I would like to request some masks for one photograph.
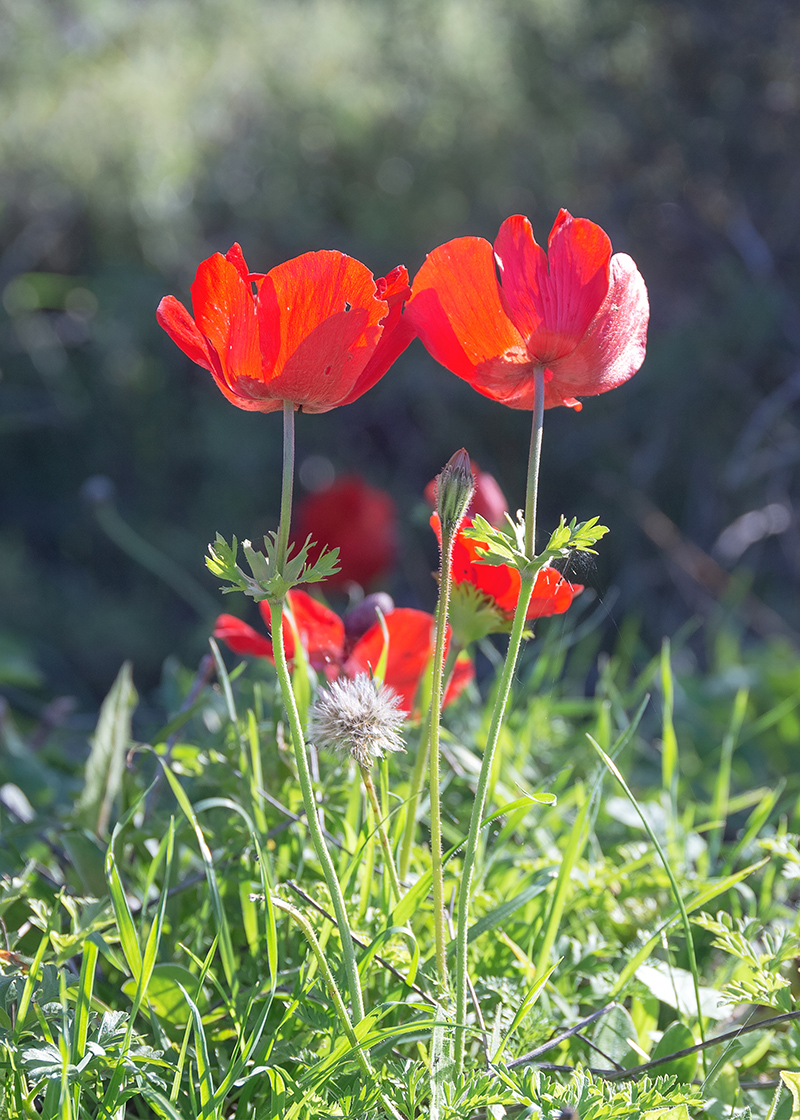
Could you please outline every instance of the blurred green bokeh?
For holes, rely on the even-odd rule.
[[[156,326],[154,308],[167,291],[186,301],[197,262],[237,240],[258,272],[306,250],[338,247],[382,274],[402,260],[413,274],[433,246],[462,233],[492,237],[509,213],[526,213],[543,242],[560,206],[598,222],[637,262],[650,288],[653,313],[647,362],[633,382],[572,412],[548,413],[543,465],[543,527],[564,514],[601,514],[613,533],[603,545],[598,582],[617,596],[613,614],[637,613],[651,649],[689,617],[717,610],[713,580],[692,578],[690,542],[731,570],[776,614],[744,613],[757,632],[800,627],[797,498],[800,451],[800,241],[800,9],[789,0],[729,0],[722,9],[710,0],[24,0],[0,0],[0,633],[59,690],[90,699],[105,693],[124,658],[132,657],[141,687],[154,683],[170,651],[195,664],[204,649],[210,621],[112,543],[80,495],[87,477],[111,478],[117,507],[128,523],[216,596],[201,555],[216,531],[254,538],[276,524],[281,417],[242,413],[225,402],[206,373],[192,366]],[[395,495],[405,521],[402,563],[389,590],[408,605],[432,605],[434,541],[417,507],[424,485],[461,444],[499,479],[513,506],[522,500],[529,417],[483,399],[433,363],[416,342],[381,383],[354,405],[298,424],[299,459],[324,455],[338,472],[357,470]],[[652,541],[654,507],[671,518],[683,537]]]

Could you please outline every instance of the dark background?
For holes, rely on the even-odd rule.
[[[494,238],[501,221],[515,211],[528,214],[542,243],[560,206],[603,225],[617,250],[633,255],[649,287],[652,311],[647,361],[633,381],[572,413],[560,408],[546,414],[541,523],[598,513],[613,531],[602,546],[597,579],[617,624],[637,616],[644,648],[652,649],[689,619],[731,611],[750,641],[799,628],[797,478],[800,455],[800,129],[800,7],[787,1],[521,0],[82,0],[0,0],[0,677],[12,698],[70,692],[91,706],[105,693],[124,658],[133,658],[139,688],[152,688],[168,653],[196,665],[211,627],[206,617],[108,539],[81,490],[88,477],[108,476],[121,517],[217,598],[221,609],[248,609],[218,596],[202,555],[216,532],[255,537],[277,524],[281,416],[244,413],[225,402],[208,374],[190,364],[154,322],[158,299],[170,291],[186,303],[197,262],[237,240],[257,272],[307,250],[332,247],[353,254],[380,275],[401,261],[414,273],[433,246],[464,233]],[[530,417],[487,400],[435,364],[416,341],[378,386],[354,405],[298,421],[298,462],[316,454],[391,491],[404,518],[402,559],[387,586],[403,604],[433,606],[435,545],[419,502],[424,485],[461,444],[497,477],[514,507],[522,501]]]

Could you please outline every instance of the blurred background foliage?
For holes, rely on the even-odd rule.
[[[352,253],[380,275],[401,261],[414,273],[433,246],[463,233],[493,237],[506,215],[525,212],[543,242],[559,208],[594,219],[636,260],[651,290],[652,316],[647,363],[631,383],[572,412],[548,412],[543,465],[543,528],[564,514],[601,515],[611,527],[595,579],[616,621],[645,654],[690,618],[730,612],[742,634],[796,642],[800,556],[797,513],[800,406],[800,9],[789,1],[602,0],[0,0],[0,682],[13,701],[70,692],[91,708],[130,657],[141,689],[152,688],[168,653],[195,665],[204,650],[214,608],[247,610],[219,596],[201,558],[215,531],[257,538],[278,520],[280,417],[245,413],[227,405],[206,373],[191,365],[155,324],[155,306],[170,291],[185,302],[198,261],[239,240],[254,271],[323,246]],[[529,417],[479,397],[414,344],[380,384],[356,404],[297,424],[302,479],[313,480],[327,460],[338,474],[356,470],[392,493],[404,519],[402,558],[387,587],[403,605],[433,606],[435,545],[420,503],[423,486],[461,444],[499,480],[514,507],[522,501]],[[198,583],[183,595],[112,541],[118,516]]]

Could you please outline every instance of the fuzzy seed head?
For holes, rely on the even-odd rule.
[[[403,711],[399,710],[400,698],[389,686],[376,684],[365,672],[352,679],[343,678],[335,681],[321,693],[310,712],[309,725],[309,737],[318,748],[346,752],[360,765],[370,766],[373,759],[382,757],[384,753],[405,750],[400,729],[406,717]]]

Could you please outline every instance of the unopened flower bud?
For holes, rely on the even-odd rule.
[[[468,453],[462,448],[453,455],[436,479],[436,501],[443,542],[455,534],[465,516],[475,489],[475,482]]]

